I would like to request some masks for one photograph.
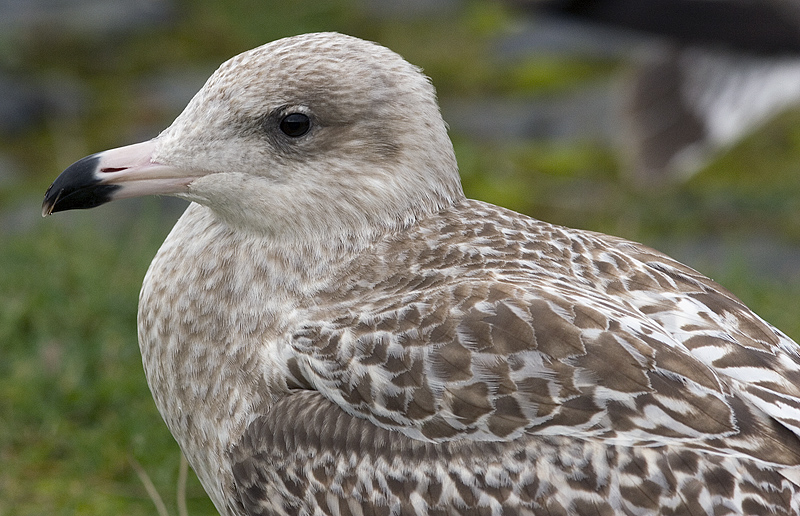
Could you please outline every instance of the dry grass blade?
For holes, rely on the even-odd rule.
[[[169,516],[167,509],[155,486],[140,463],[130,455],[129,460],[134,470],[147,491],[148,495],[151,499],[156,507],[159,516]]]
[[[188,472],[188,462],[184,454],[181,451],[177,491],[177,496],[178,516],[188,516],[188,512],[186,502],[186,488]]]

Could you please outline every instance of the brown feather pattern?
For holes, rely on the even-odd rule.
[[[332,279],[333,290],[317,292],[317,304],[306,311],[303,324],[286,335],[297,355],[297,368],[312,391],[295,391],[250,426],[233,453],[237,483],[257,490],[271,485],[267,508],[284,505],[287,513],[317,505],[326,513],[371,513],[399,506],[409,514],[471,514],[476,505],[491,514],[695,513],[690,504],[742,514],[761,506],[776,512],[797,510],[796,488],[775,467],[800,464],[797,425],[762,412],[757,403],[783,403],[797,408],[798,358],[789,340],[753,314],[721,286],[654,250],[612,237],[549,225],[476,201],[464,201],[383,242],[374,254],[359,257],[358,273]],[[742,367],[781,372],[784,382],[753,377],[745,383],[728,372]],[[446,498],[428,486],[445,478],[453,482]],[[708,362],[694,352],[711,346],[720,354]],[[318,452],[327,458],[324,475],[314,468]],[[627,483],[611,478],[631,468]],[[362,485],[364,476],[387,485]],[[285,448],[277,452],[274,439],[285,439]],[[302,436],[291,437],[301,420]]]

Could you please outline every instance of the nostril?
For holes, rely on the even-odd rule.
[[[100,172],[108,173],[109,172],[115,172],[125,170],[129,167],[119,167],[117,168],[111,167],[100,168]]]

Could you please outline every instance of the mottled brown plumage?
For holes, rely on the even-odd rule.
[[[225,515],[678,514],[798,514],[800,507],[800,362],[797,345],[708,278],[652,249],[614,237],[556,226],[462,196],[452,150],[429,83],[415,68],[382,47],[340,34],[315,34],[280,40],[233,59],[220,69],[171,127],[151,142],[90,157],[67,170],[46,195],[45,212],[73,206],[100,184],[109,198],[162,191],[194,200],[151,263],[140,298],[139,336],[145,369],[157,406],[220,512]],[[307,115],[310,130],[298,136],[281,130],[285,115]]]

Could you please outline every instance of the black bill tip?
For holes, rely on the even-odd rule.
[[[56,212],[74,209],[85,209],[92,208],[111,201],[113,192],[119,189],[119,185],[102,184],[98,178],[97,171],[100,159],[100,154],[94,154],[81,159],[71,165],[61,173],[46,191],[42,207],[42,215],[46,216]]]

